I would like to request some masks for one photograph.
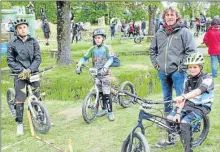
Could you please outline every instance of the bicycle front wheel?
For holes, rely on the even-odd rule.
[[[92,92],[91,92],[87,94],[83,102],[82,109],[82,115],[85,122],[89,124],[92,122],[93,122],[97,115],[98,111],[98,103],[96,103],[96,94]]]
[[[148,143],[144,135],[138,132],[135,132],[132,141],[133,139],[132,143],[132,147],[131,151],[129,151],[129,144],[131,137],[130,139],[131,134],[129,134],[123,143],[122,149],[121,152],[129,152],[127,151],[131,152],[150,152],[150,148]]]
[[[33,111],[33,114],[32,111],[30,111],[31,115],[32,122],[35,130],[42,134],[44,134],[48,132],[51,126],[51,124],[49,114],[47,110],[43,104],[42,102],[38,101],[31,101],[31,107]],[[33,116],[35,115],[36,117]]]
[[[131,106],[132,104],[132,100],[133,100],[135,99],[122,93],[121,95],[119,92],[119,102],[122,107],[126,108]],[[131,82],[127,81],[126,81],[122,83],[120,87],[120,90],[129,92],[133,94],[135,94],[135,90],[134,86]]]
[[[9,88],[7,91],[7,100],[8,106],[12,115],[12,116],[16,116],[15,103],[15,90],[13,88]]]

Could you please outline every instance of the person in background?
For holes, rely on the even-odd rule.
[[[211,61],[212,76],[215,77],[219,76],[218,75],[218,69],[217,62],[218,62],[220,66],[220,18],[214,18],[211,22],[211,26],[210,26],[205,34],[204,39],[203,37],[203,42],[205,43],[208,48],[208,54],[210,55]]]
[[[141,29],[143,36],[146,36],[146,32],[145,34],[146,28],[146,20],[145,22],[144,18],[140,19],[142,20],[141,25]]]
[[[116,26],[115,22],[112,22],[110,26],[111,38],[115,37],[115,26]]]
[[[49,45],[49,40],[51,31],[50,33],[50,27],[48,22],[47,19],[44,19],[44,22],[43,29],[45,41],[46,43],[44,44]]]
[[[122,21],[122,25],[121,29],[122,37],[126,37],[127,36],[126,29],[127,26],[126,21],[124,18]]]
[[[128,37],[130,37],[131,33],[134,38],[134,29],[135,31],[134,27],[134,23],[132,19],[129,24],[128,33]]]

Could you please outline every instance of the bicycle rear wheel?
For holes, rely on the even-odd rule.
[[[7,91],[7,100],[8,106],[12,115],[12,116],[16,116],[15,101],[15,90],[13,88],[9,88]]]
[[[32,122],[35,130],[42,134],[44,134],[48,132],[51,126],[51,124],[49,114],[47,110],[43,104],[42,102],[38,101],[31,101],[31,106],[33,107],[31,107],[36,117],[36,118],[34,117],[32,112],[30,110]]]
[[[144,135],[138,132],[135,132],[132,141],[133,139],[132,143],[132,147],[131,151],[129,151],[129,146],[130,138],[131,134],[129,134],[123,143],[121,152],[129,152],[127,151],[131,152],[150,152],[150,148],[148,143]]]
[[[193,131],[193,136],[192,136],[193,138],[192,147],[195,147],[201,145],[206,138],[208,134],[210,126],[210,123],[209,118],[206,114],[206,116],[203,116],[202,120],[199,121],[200,125],[197,131]]]
[[[89,124],[92,122],[93,122],[97,115],[98,111],[98,103],[96,103],[96,94],[92,92],[91,92],[87,94],[83,102],[82,109],[82,115],[85,122]]]
[[[135,99],[122,93],[121,95],[119,92],[119,102],[122,107],[126,108],[131,106],[132,104],[132,100],[133,100]],[[134,86],[131,82],[127,81],[126,81],[122,83],[120,87],[120,90],[129,92],[133,94],[135,94],[135,90]]]

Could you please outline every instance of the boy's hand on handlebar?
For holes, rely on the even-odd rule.
[[[177,104],[178,104],[182,103],[185,99],[183,96],[178,96],[173,99]]]
[[[83,71],[81,71],[81,67],[77,65],[75,71],[78,75],[79,74]]]
[[[177,113],[176,114],[173,118],[172,120],[176,122],[180,122],[180,115],[181,114]]]
[[[101,75],[105,75],[107,73],[108,69],[109,68],[103,67],[100,72],[101,72]]]
[[[28,78],[30,78],[31,74],[31,70],[29,69],[23,69],[23,70],[18,76],[19,79],[24,80]]]

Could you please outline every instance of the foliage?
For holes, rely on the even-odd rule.
[[[203,11],[205,8],[207,4],[206,2],[196,1],[181,1],[183,2],[179,1],[177,6],[181,16],[183,17],[181,18],[187,19],[185,18],[190,18],[190,19],[194,17],[194,18],[199,17],[200,17],[200,13],[204,13]]]
[[[212,18],[215,16],[220,14],[220,3],[218,2],[210,2],[211,4],[207,11],[207,15],[211,17]]]
[[[40,13],[41,8],[45,8],[45,13],[48,21],[52,22],[53,23],[57,23],[57,13],[56,6],[56,2],[52,1],[48,2],[49,1],[35,1],[33,2],[35,9],[36,19],[41,19],[41,11]]]
[[[1,3],[1,8],[4,9],[10,9],[11,7],[11,3],[9,2],[4,2],[6,1],[2,2]]]
[[[35,8],[34,7],[35,16],[36,14],[36,19],[41,19],[41,15],[40,10],[41,8],[45,8],[46,10],[46,15],[47,19],[51,22],[56,23],[57,18],[56,15],[56,2],[52,1],[48,2],[49,1],[34,1],[32,2]],[[2,8],[10,8],[12,6],[27,6],[29,2],[30,1],[12,1],[8,2],[2,2]]]

